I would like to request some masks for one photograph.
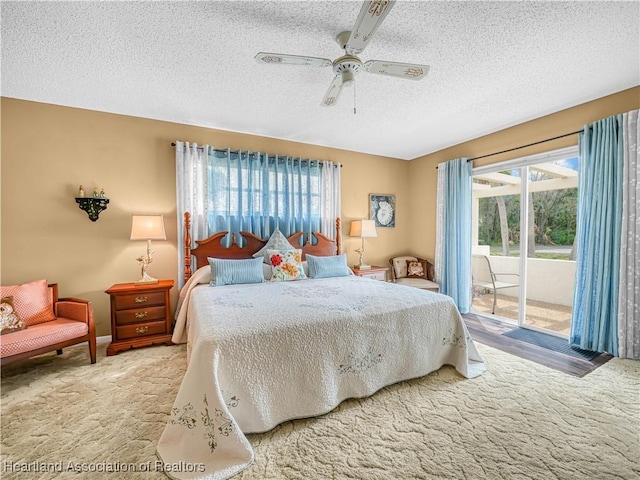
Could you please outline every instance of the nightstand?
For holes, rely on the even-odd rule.
[[[387,281],[387,276],[390,269],[389,267],[377,266],[372,266],[368,269],[359,269],[353,266],[352,270],[355,275],[366,278],[382,281]]]
[[[149,346],[156,344],[164,344],[171,345],[172,327],[169,292],[174,284],[173,280],[162,280],[154,284],[136,285],[132,283],[115,284],[104,292],[110,295],[112,341],[107,350],[108,356],[133,348]]]

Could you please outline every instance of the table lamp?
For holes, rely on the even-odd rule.
[[[356,220],[351,222],[349,235],[353,237],[362,237],[362,247],[355,251],[359,253],[359,263],[353,267],[360,269],[370,269],[371,265],[366,264],[363,259],[363,256],[365,252],[365,238],[377,237],[377,234],[374,220],[369,220],[364,219],[360,220]]]
[[[158,280],[148,275],[147,270],[148,265],[153,261],[153,252],[151,249],[151,240],[166,240],[166,236],[164,226],[163,215],[132,215],[132,224],[130,240],[147,240],[147,246],[146,257],[143,255],[135,259],[141,267],[141,276],[140,280],[134,283],[138,285],[158,283]]]

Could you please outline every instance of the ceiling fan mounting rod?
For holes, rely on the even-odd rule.
[[[350,37],[351,33],[351,31],[343,31],[336,36],[336,41],[340,47],[342,49],[346,51],[347,43]]]

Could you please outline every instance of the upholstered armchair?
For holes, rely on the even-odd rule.
[[[48,285],[45,279],[20,285],[6,286],[0,287],[0,292],[2,297],[0,306],[2,325],[2,335],[0,335],[0,348],[1,366],[55,350],[60,355],[63,348],[79,343],[88,342],[91,364],[96,363],[96,337],[92,305],[90,301],[74,298],[58,298],[58,284]]]
[[[427,260],[412,256],[398,256],[390,259],[392,279],[395,283],[408,286],[438,292],[439,290],[439,285],[433,281],[434,275],[434,267],[432,263]]]

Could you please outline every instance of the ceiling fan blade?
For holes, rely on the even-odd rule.
[[[367,45],[371,37],[376,31],[387,15],[395,3],[395,0],[365,0],[358,17],[344,48],[350,55],[356,55],[362,52]]]
[[[293,55],[272,53],[260,52],[254,57],[259,63],[274,64],[297,65],[302,65],[319,67],[332,66],[333,62],[331,60],[323,58]]]
[[[364,63],[364,68],[366,72],[384,75],[415,80],[420,80],[426,76],[430,68],[428,65],[414,64],[396,62],[386,61],[372,60]]]
[[[333,80],[330,86],[325,95],[321,104],[323,106],[332,106],[336,104],[338,99],[341,92],[343,83],[341,75],[336,75]]]

